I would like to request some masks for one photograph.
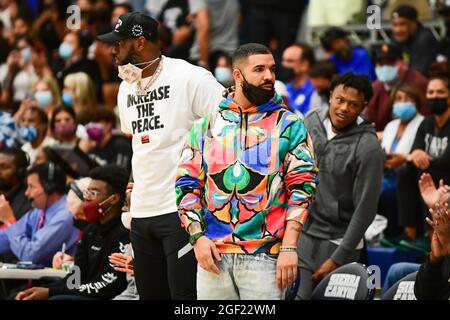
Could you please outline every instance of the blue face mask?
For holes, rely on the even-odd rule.
[[[63,59],[66,60],[72,56],[73,51],[73,47],[69,44],[65,42],[62,42],[60,46],[58,52],[59,52],[59,56]]]
[[[73,97],[70,93],[66,92],[64,92],[62,96],[62,101],[64,106],[69,107],[73,107],[74,101],[73,102]]]
[[[391,82],[396,79],[398,72],[398,66],[384,65],[383,66],[379,66],[375,68],[375,72],[378,79],[379,80],[384,83],[388,83]]]
[[[20,127],[19,128],[19,134],[22,139],[27,142],[32,142],[37,138],[38,134],[37,129],[33,127],[26,127],[22,126]]]
[[[31,60],[31,56],[32,54],[30,48],[25,48],[21,50],[21,54],[22,58],[25,62],[27,62]]]
[[[214,72],[215,77],[217,80],[219,82],[224,85],[225,85],[231,81],[232,79],[232,74],[230,69],[226,67],[217,67]]]
[[[417,110],[415,104],[410,102],[398,102],[393,105],[393,114],[398,117],[401,121],[406,121],[411,119],[417,114]]]
[[[45,90],[41,91],[36,91],[34,95],[38,105],[41,108],[45,108],[51,104],[53,100],[51,91],[49,90]]]

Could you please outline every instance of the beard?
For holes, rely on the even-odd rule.
[[[134,49],[130,49],[130,50],[127,56],[121,61],[120,65],[125,65],[129,63],[133,64],[134,65],[142,62],[142,60],[139,56],[135,51]]]
[[[2,178],[0,178],[0,192],[8,193],[11,190],[12,186],[11,184],[6,181]]]

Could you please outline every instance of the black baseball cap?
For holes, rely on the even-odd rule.
[[[418,17],[418,12],[413,6],[407,5],[400,5],[393,11],[392,16],[394,18],[396,18],[403,17],[413,21],[417,21]]]
[[[102,35],[97,36],[97,39],[103,42],[109,43],[113,43],[120,40],[128,38],[135,38],[143,36],[148,40],[156,40],[157,36],[158,22],[152,18],[146,15],[139,12],[132,12],[123,14],[119,17],[118,21],[115,26],[113,31]]]
[[[382,60],[395,61],[399,59],[402,59],[403,55],[402,51],[398,46],[391,44],[387,43],[383,43],[379,48],[378,47],[375,53],[375,59],[377,62]]]

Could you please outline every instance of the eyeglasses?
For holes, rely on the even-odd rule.
[[[85,190],[84,190],[83,194],[84,198],[97,198],[101,193],[101,191],[93,189],[89,189],[89,188]]]

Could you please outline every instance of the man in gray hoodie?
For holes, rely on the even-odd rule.
[[[309,299],[314,286],[336,268],[347,263],[359,261],[365,232],[375,217],[381,184],[384,157],[373,125],[359,116],[372,96],[372,89],[367,76],[346,73],[335,78],[331,85],[330,108],[314,111],[306,117],[305,123],[312,138],[319,169],[319,184],[309,218],[302,231],[298,247],[300,275],[300,287],[297,295],[298,299]]]

